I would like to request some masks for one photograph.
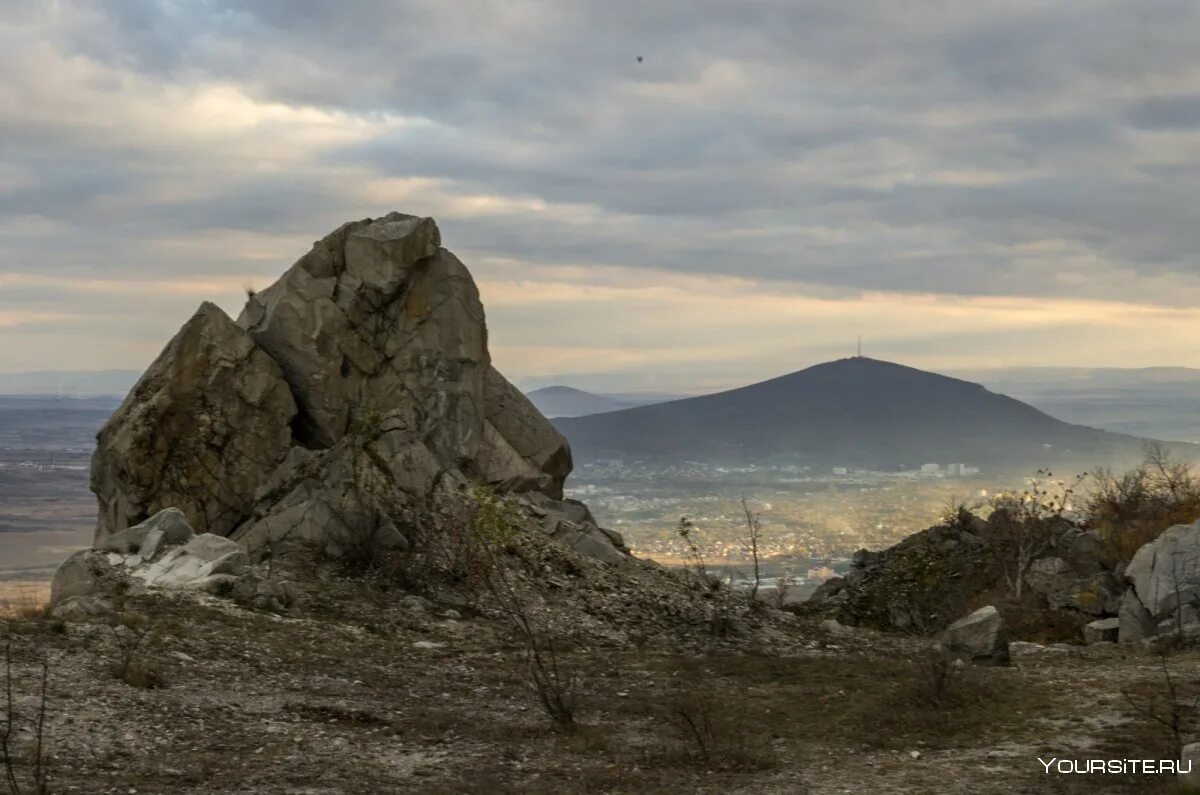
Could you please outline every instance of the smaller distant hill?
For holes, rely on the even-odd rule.
[[[534,390],[527,393],[527,397],[543,415],[550,418],[565,417],[577,417],[615,411],[672,400],[677,397],[670,395],[615,395],[594,393],[567,386],[555,385]]]
[[[42,371],[7,373],[0,373],[0,395],[42,395],[80,397],[105,396],[125,396],[136,382],[141,373],[135,370],[111,369],[91,371]]]

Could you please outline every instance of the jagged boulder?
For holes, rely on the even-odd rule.
[[[293,542],[314,545],[337,557],[365,542],[389,552],[407,550],[415,533],[429,528],[433,506],[462,505],[474,483],[525,496],[547,512],[572,513],[562,499],[564,482],[571,469],[570,446],[550,422],[491,365],[484,314],[476,286],[464,265],[444,247],[434,219],[393,213],[381,218],[347,223],[318,242],[274,284],[250,296],[236,324],[216,307],[206,303],[169,345],[102,432],[93,465],[93,486],[102,504],[97,543],[173,504],[197,530],[239,540],[257,559]],[[545,532],[598,559],[619,562],[628,554],[618,536],[600,529],[585,508],[582,520],[564,516]],[[106,543],[124,548],[143,541],[122,536]]]
[[[100,433],[92,462],[91,487],[99,499],[98,544],[111,534],[137,524],[170,505],[179,508],[193,527],[225,536],[243,521],[256,493],[291,447],[290,423],[297,409],[279,366],[251,340],[248,334],[213,304],[205,303],[159,355]]]
[[[1162,533],[1157,539],[1142,546],[1123,571],[1142,606],[1157,620],[1167,618],[1177,609],[1200,600],[1200,521],[1192,524],[1173,526]]]
[[[1010,660],[1007,630],[1003,618],[995,607],[990,605],[981,608],[950,625],[946,630],[943,646],[948,653],[963,661],[984,665],[1007,665]]]

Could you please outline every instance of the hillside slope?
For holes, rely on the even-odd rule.
[[[893,469],[931,462],[959,462],[990,467],[1073,464],[1121,465],[1140,456],[1141,439],[1065,423],[1013,398],[990,392],[980,385],[892,363],[857,357],[817,365],[785,376],[721,393],[587,417],[556,420],[579,461],[600,458],[773,462]]]

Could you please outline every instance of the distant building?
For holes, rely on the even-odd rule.
[[[848,468],[844,467],[832,467],[832,475],[844,476],[848,474]]]
[[[940,466],[936,463],[925,463],[920,468],[920,473],[923,475],[937,475],[940,471]]]
[[[965,465],[961,463],[952,463],[947,466],[947,473],[952,476],[960,476],[964,474]]]

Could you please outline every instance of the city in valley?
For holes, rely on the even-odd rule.
[[[990,475],[970,465],[928,463],[915,470],[884,472],[839,467],[819,470],[814,467],[725,467],[698,463],[664,466],[610,461],[579,466],[568,484],[568,495],[587,502],[599,522],[620,532],[634,553],[670,565],[687,563],[692,553],[690,543],[679,534],[679,522],[685,517],[696,529],[689,535],[708,565],[724,570],[731,578],[748,577],[751,557],[743,499],[762,527],[758,548],[766,576],[789,578],[799,595],[805,595],[830,576],[844,573],[855,550],[884,548],[939,521],[951,506],[984,507],[992,495],[1022,485],[1023,477]]]

